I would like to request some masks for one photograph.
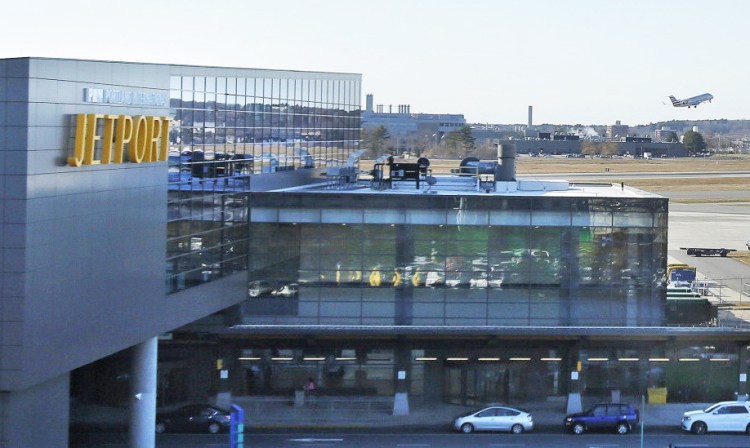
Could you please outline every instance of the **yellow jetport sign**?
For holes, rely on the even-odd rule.
[[[73,156],[68,158],[68,165],[78,167],[82,165],[115,164],[124,163],[124,155],[127,150],[128,162],[135,163],[166,161],[168,156],[169,132],[170,117],[117,115],[103,114],[77,114],[75,143]]]

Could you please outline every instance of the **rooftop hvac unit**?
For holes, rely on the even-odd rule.
[[[416,189],[420,189],[420,182],[427,174],[428,168],[430,164],[429,159],[422,157],[415,162],[395,162],[393,156],[384,156],[377,159],[371,172],[372,176],[372,184],[373,188],[392,188],[393,181],[415,181],[416,185]]]

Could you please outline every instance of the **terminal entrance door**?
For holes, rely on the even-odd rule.
[[[514,399],[520,389],[521,371],[520,366],[507,363],[498,363],[472,364],[461,365],[451,364],[446,364],[445,370],[444,393],[445,400],[450,403],[465,405],[481,405],[494,402],[501,403],[507,403]]]

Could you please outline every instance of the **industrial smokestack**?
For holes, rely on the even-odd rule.
[[[530,105],[528,107],[528,127],[532,127],[533,123],[532,119],[533,113],[533,107],[534,106]]]

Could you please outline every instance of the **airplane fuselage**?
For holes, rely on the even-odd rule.
[[[675,98],[673,95],[669,97],[674,107],[696,107],[700,104],[706,101],[710,102],[714,98],[710,93],[705,93],[700,95],[680,100]]]

